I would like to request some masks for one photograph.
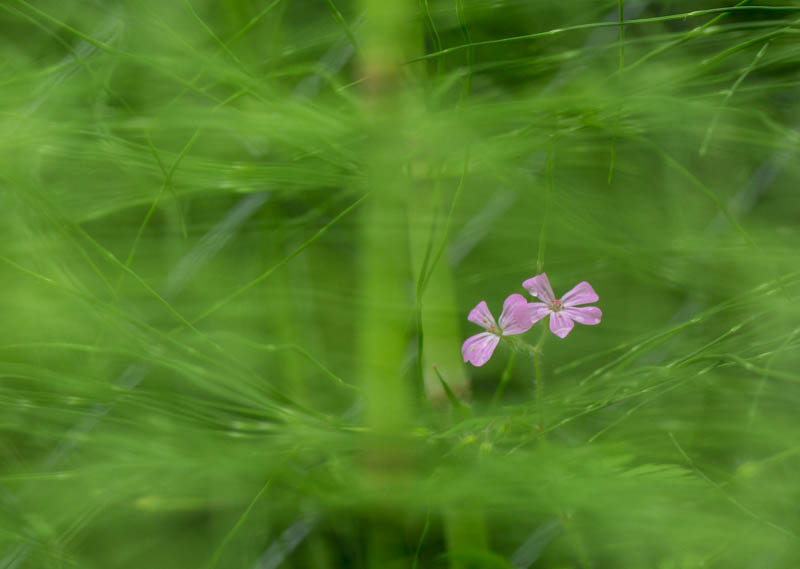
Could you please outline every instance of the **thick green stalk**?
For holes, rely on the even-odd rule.
[[[364,393],[365,421],[370,436],[363,451],[364,477],[379,495],[392,496],[411,460],[405,450],[404,440],[413,412],[410,396],[410,379],[404,372],[404,358],[413,310],[410,293],[411,272],[406,219],[408,196],[408,178],[402,157],[406,154],[404,136],[407,101],[401,80],[400,65],[409,42],[411,0],[360,0],[365,14],[363,33],[358,39],[364,101],[363,114],[365,143],[363,150],[365,190],[371,194],[360,216],[359,319],[359,346],[360,382]],[[402,547],[396,528],[379,523],[381,519],[396,519],[395,512],[371,505],[369,516],[374,522],[368,526],[368,562],[370,567],[381,567],[397,556]]]
[[[409,219],[413,221],[409,233],[412,250],[412,258],[417,276],[416,300],[418,305],[419,371],[426,395],[433,401],[446,401],[446,392],[430,364],[434,364],[443,373],[451,390],[463,398],[469,391],[469,379],[465,371],[460,352],[461,341],[459,320],[467,315],[458,314],[453,273],[445,255],[449,241],[454,212],[459,202],[469,168],[469,149],[464,156],[456,155],[454,165],[463,160],[460,177],[454,192],[439,166],[428,165],[433,183],[427,185],[416,179],[409,207]],[[465,497],[442,512],[448,559],[451,569],[467,569],[472,566],[462,558],[465,552],[489,552],[489,540],[486,517],[483,508],[472,499]],[[432,19],[428,19],[428,30],[433,36],[434,46],[441,46]],[[444,59],[440,58],[437,62],[436,72],[440,76]],[[423,15],[429,16],[426,0],[421,3]],[[425,42],[421,38],[417,42],[417,55]],[[427,69],[418,69],[417,73],[425,73]],[[462,91],[461,99],[468,94]]]
[[[476,553],[488,550],[487,522],[484,510],[478,507],[463,506],[444,512],[445,536],[450,560],[449,561],[451,569],[469,569],[476,566],[463,558],[466,553]]]
[[[447,261],[437,254],[441,244],[447,241],[448,224],[444,214],[446,210],[440,202],[440,191],[434,191],[421,180],[415,180],[415,189],[410,193],[409,214],[409,237],[412,261],[417,282],[416,293],[418,349],[418,380],[425,395],[434,403],[446,401],[445,394],[431,366],[436,365],[443,374],[452,390],[462,398],[469,393],[469,383],[460,354],[461,336],[453,273]]]
[[[361,379],[365,395],[367,425],[378,435],[399,434],[407,424],[410,412],[407,380],[402,372],[410,310],[408,294],[409,273],[408,252],[404,231],[403,217],[396,214],[405,210],[401,193],[392,188],[393,182],[381,175],[378,167],[368,174],[369,183],[376,190],[364,211],[361,221],[361,268],[360,347]]]
[[[385,3],[375,0],[363,0],[367,24],[361,44],[362,67],[367,76],[365,99],[365,126],[368,144],[365,148],[365,178],[370,198],[366,203],[360,220],[361,258],[360,356],[362,385],[365,392],[366,420],[370,430],[379,435],[396,435],[402,433],[410,415],[408,382],[402,371],[409,319],[412,313],[408,291],[411,276],[405,219],[407,203],[407,186],[402,163],[396,158],[402,155],[403,99],[399,78],[399,70],[410,11],[407,1]]]

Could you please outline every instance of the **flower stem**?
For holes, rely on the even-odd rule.
[[[543,326],[542,333],[538,342],[533,350],[534,363],[536,379],[536,398],[538,414],[538,427],[540,432],[544,433],[544,419],[543,396],[543,383],[541,369],[541,363],[542,349],[548,330],[546,326]]]
[[[505,389],[510,380],[516,355],[516,351],[512,351],[507,364],[501,376],[500,382],[491,400],[491,407],[494,407]]]

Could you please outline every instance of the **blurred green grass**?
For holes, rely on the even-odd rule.
[[[800,561],[798,470],[798,226],[797,6],[790,2],[724,2],[463,0],[294,2],[287,0],[78,1],[14,0],[0,4],[0,278],[3,327],[0,332],[0,568],[514,567],[583,568],[795,567]],[[586,279],[599,294],[604,322],[544,344],[545,433],[538,432],[533,363],[520,353],[500,401],[492,402],[510,354],[504,345],[481,369],[461,365],[459,345],[477,330],[465,316],[482,299],[495,311],[543,263],[557,294]],[[432,365],[469,408],[450,409]]]

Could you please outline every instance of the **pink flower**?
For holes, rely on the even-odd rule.
[[[465,362],[469,361],[475,366],[482,366],[489,360],[499,342],[501,336],[514,335],[523,333],[530,329],[534,322],[531,318],[531,308],[532,304],[527,302],[521,294],[512,294],[505,300],[502,313],[499,319],[499,325],[492,316],[485,301],[481,301],[468,315],[468,320],[483,327],[487,331],[470,337],[464,343],[462,347],[462,354]]]
[[[539,298],[542,302],[531,303],[532,325],[549,314],[550,318],[550,330],[560,338],[565,338],[571,331],[576,321],[582,324],[593,325],[599,324],[603,313],[597,306],[578,307],[581,305],[596,302],[599,298],[589,283],[584,281],[576,285],[560,299],[556,299],[546,274],[542,273],[523,282],[522,286],[528,290],[531,295]]]

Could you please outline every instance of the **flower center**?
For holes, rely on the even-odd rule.
[[[498,335],[500,335],[500,331],[499,331],[498,327],[491,325],[487,328],[488,333],[489,332]]]
[[[550,307],[554,312],[559,312],[563,307],[562,301],[559,299],[555,299],[552,303]]]

